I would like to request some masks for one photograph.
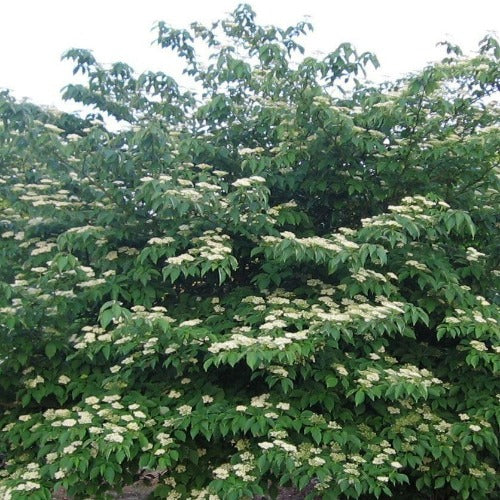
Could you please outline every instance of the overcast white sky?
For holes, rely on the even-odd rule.
[[[72,81],[71,64],[59,61],[63,51],[73,47],[92,49],[99,62],[125,61],[139,72],[149,69],[177,74],[180,70],[165,51],[150,45],[155,35],[150,30],[156,21],[163,20],[176,27],[183,27],[193,21],[209,22],[224,16],[242,2],[232,0],[1,0],[0,8],[0,88],[10,88],[17,97],[26,97],[39,104],[54,105],[69,111],[78,108],[74,105],[62,104],[60,97],[61,88]],[[345,41],[353,43],[359,51],[369,50],[376,53],[382,65],[376,74],[369,75],[374,79],[401,76],[443,56],[443,50],[435,47],[436,43],[445,39],[459,44],[467,51],[475,51],[479,40],[488,32],[500,33],[500,1],[492,0],[334,0],[249,0],[260,23],[287,26],[308,16],[316,29],[305,44],[312,51],[329,52]]]

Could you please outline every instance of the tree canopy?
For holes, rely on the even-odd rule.
[[[404,78],[376,85],[364,80],[366,66],[379,64],[373,53],[359,53],[347,42],[322,58],[307,57],[299,41],[312,27],[306,22],[285,29],[259,25],[250,6],[241,5],[227,18],[207,27],[194,22],[187,30],[158,23],[156,43],[180,56],[195,90],[186,90],[165,72],[136,73],[126,64],[100,65],[89,50],[71,49],[65,55],[88,83],[65,87],[64,96],[93,108],[86,118],[46,109],[0,94],[0,449],[7,463],[0,471],[0,497],[7,499],[50,499],[53,491],[64,487],[73,498],[103,497],[136,480],[143,469],[163,472],[155,494],[162,498],[235,499],[275,493],[281,484],[309,490],[309,498],[430,498],[492,498],[497,490],[499,367],[498,295],[499,111],[494,98],[499,89],[500,47],[493,37],[484,37],[475,56],[465,58],[458,47],[445,43],[446,58]],[[107,127],[107,116],[120,121],[117,131]]]

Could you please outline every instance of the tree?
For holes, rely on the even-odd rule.
[[[394,494],[401,498],[491,498],[497,486],[494,467],[498,459],[498,307],[496,303],[498,241],[495,217],[498,204],[498,109],[492,98],[499,88],[499,46],[491,36],[481,40],[479,54],[467,59],[447,43],[447,58],[403,79],[374,86],[361,79],[367,64],[377,65],[376,58],[345,43],[322,59],[304,57],[298,38],[312,28],[306,22],[284,29],[257,25],[251,8],[244,5],[208,28],[196,23],[181,31],[159,22],[157,43],[178,53],[198,91],[185,91],[165,73],[136,74],[123,62],[105,68],[86,50],[71,50],[65,55],[88,80],[86,85],[67,85],[64,96],[93,107],[94,112],[84,119],[20,103],[4,92],[0,100],[1,323],[0,368],[0,451],[7,456],[0,483],[3,498],[50,499],[53,490],[63,486],[74,497],[102,496],[136,480],[141,469],[165,471],[156,492],[159,497],[235,499],[276,492],[278,485],[314,486],[312,494],[328,498],[371,498]],[[202,42],[212,55],[204,63],[196,53]],[[106,115],[121,121],[117,132],[106,128]]]

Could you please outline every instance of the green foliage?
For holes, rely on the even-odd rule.
[[[122,62],[105,69],[88,51],[74,49],[65,54],[89,83],[66,86],[65,97],[95,107],[88,119],[43,110],[0,94],[0,328],[0,452],[7,454],[7,467],[0,471],[1,498],[47,499],[61,486],[74,498],[102,497],[136,480],[143,469],[164,471],[155,495],[165,498],[219,498],[228,500],[275,493],[278,485],[315,486],[308,498],[376,498],[392,494],[399,498],[492,498],[497,488],[499,330],[496,300],[498,244],[495,209],[498,205],[498,110],[492,98],[499,86],[498,43],[485,37],[475,58],[463,59],[459,48],[447,44],[447,58],[401,80],[376,86],[362,82],[365,65],[378,63],[372,53],[359,54],[347,43],[321,59],[305,57],[297,39],[311,28],[306,22],[286,29],[257,25],[251,8],[242,5],[228,18],[208,28],[196,23],[181,31],[159,22],[157,43],[181,56],[198,92],[186,92],[166,73],[137,74]],[[106,129],[105,115],[122,121],[118,132]],[[210,53],[208,61],[197,57],[200,44]]]

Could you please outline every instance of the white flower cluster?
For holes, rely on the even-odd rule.
[[[442,385],[443,381],[438,378],[434,377],[430,371],[424,368],[422,369],[410,364],[406,364],[396,370],[391,368],[385,369],[384,371],[387,376],[387,381],[393,384],[403,381],[407,381],[419,384],[428,387],[432,385]]]
[[[296,208],[298,207],[297,203],[293,200],[291,200],[291,201],[274,206],[268,209],[268,215],[273,216],[273,217],[278,216],[281,211],[284,210],[291,208]]]
[[[255,477],[249,474],[254,469],[254,465],[250,463],[237,463],[232,465],[232,471],[236,477],[238,477],[242,480],[247,482],[255,480]]]
[[[445,323],[459,325],[468,326],[472,323],[478,324],[484,326],[493,325],[497,325],[497,319],[489,316],[485,316],[482,311],[479,310],[465,311],[461,309],[455,309],[456,316],[449,316],[444,319]],[[487,305],[482,301],[484,300],[481,296],[478,300],[483,304],[481,305]]]
[[[485,254],[476,250],[475,248],[471,247],[467,247],[466,255],[466,259],[470,262],[474,262],[479,261],[479,258],[487,256]]]
[[[181,322],[179,325],[180,328],[185,327],[192,327],[200,325],[203,321],[200,319],[195,318],[197,319],[186,320]]]
[[[270,397],[270,393],[264,393],[260,395],[252,397],[249,405],[255,408],[268,408],[272,406],[268,401]]]
[[[55,243],[48,242],[46,241],[42,241],[44,242],[39,242],[35,244],[36,248],[31,251],[31,255],[34,256],[51,252],[53,248],[54,248],[58,245]]]
[[[77,286],[81,288],[90,288],[101,285],[106,283],[106,279],[102,278],[97,278],[99,279],[93,279],[78,283]]]
[[[275,365],[270,365],[267,369],[269,372],[280,377],[285,378],[288,376],[288,372],[284,367]]]
[[[200,202],[203,198],[203,194],[191,187],[186,187],[184,188],[169,189],[164,192],[164,194],[173,198],[177,197],[184,201],[191,203],[196,203]]]
[[[340,306],[332,301],[327,304],[330,308],[327,312],[318,305],[313,305],[311,309],[313,313],[313,317],[315,317],[322,321],[329,321],[343,323],[363,320],[368,321],[385,319],[391,316],[404,313],[404,304],[396,301],[391,301],[383,297],[376,297],[380,305],[374,305],[364,302],[365,298],[357,295],[356,300],[344,299],[342,302],[345,307],[342,312]],[[313,323],[313,325],[321,325],[321,322],[317,323]]]
[[[25,192],[18,197],[22,201],[29,203],[34,207],[40,207],[47,206],[55,208],[56,210],[69,207],[78,207],[82,205],[78,197],[74,195],[71,195],[69,191],[61,189],[56,192],[43,194],[35,191],[45,190],[50,186],[46,185],[35,186],[30,184],[28,184],[16,190]]]
[[[256,346],[260,348],[284,350],[285,346],[291,344],[297,340],[305,340],[307,337],[307,329],[299,332],[285,332],[283,337],[272,337],[268,335],[262,335],[255,338],[240,334],[235,333],[230,336],[229,340],[221,342],[216,342],[208,347],[208,351],[215,354],[222,352],[239,349],[242,347]],[[274,323],[271,328],[282,328],[282,323]],[[265,329],[271,329],[270,324],[268,323],[264,323]]]
[[[342,324],[375,321],[405,314],[405,303],[392,301],[382,296],[375,297],[378,304],[370,304],[364,296],[358,295],[351,299],[342,299],[341,304],[336,304],[330,295],[334,294],[336,289],[344,288],[343,284],[334,287],[325,284],[318,280],[308,280],[308,286],[319,286],[323,295],[318,298],[318,302],[311,304],[306,300],[295,297],[293,293],[277,290],[272,294],[264,297],[254,296],[247,296],[240,301],[242,305],[253,304],[253,311],[246,309],[246,314],[252,315],[256,311],[263,312],[270,310],[264,317],[264,322],[257,328],[261,331],[274,332],[274,335],[256,335],[255,327],[243,326],[233,328],[231,336],[226,340],[212,343],[208,348],[209,352],[216,354],[222,351],[227,351],[239,349],[243,347],[254,347],[283,350],[287,345],[293,342],[305,340],[323,328],[325,322],[342,323]],[[310,324],[310,329],[300,329],[299,325],[291,327],[295,322],[305,320]],[[237,315],[233,318],[238,321],[245,322],[245,316]],[[285,331],[296,327],[298,331]]]
[[[100,226],[99,226],[85,225],[87,226],[83,226],[73,227],[71,228],[66,231],[66,234],[73,234],[71,233],[78,234],[89,234],[103,232],[104,228]]]
[[[71,340],[75,340],[74,348],[78,350],[81,349],[85,349],[89,345],[97,341],[108,341],[111,339],[110,334],[105,333],[105,330],[97,325],[93,326],[89,326],[82,327],[83,336]]]
[[[45,379],[39,375],[34,378],[30,379],[27,379],[24,383],[25,387],[30,388],[36,388],[39,384],[43,384],[45,381]]]
[[[196,188],[203,190],[205,190],[211,192],[216,192],[221,191],[221,187],[215,184],[210,183],[203,181],[201,181],[196,183]]]
[[[219,229],[205,231],[202,236],[193,239],[193,241],[197,246],[188,250],[188,252],[180,255],[168,258],[166,263],[173,265],[182,265],[186,263],[195,261],[197,257],[210,261],[218,261],[225,260],[232,250],[228,243],[230,239],[229,235],[220,234],[220,228]]]
[[[191,255],[186,253],[178,256],[171,257],[167,259],[167,263],[169,264],[176,265],[182,265],[186,262],[191,262],[195,260],[195,258]]]
[[[380,216],[375,216],[371,218],[367,218],[361,219],[362,226],[363,228],[374,227],[381,227],[391,229],[399,229],[403,226],[398,222],[389,218],[385,215],[378,215]]]
[[[258,154],[265,152],[263,151],[265,150],[261,147],[252,148],[244,147],[245,148],[240,148],[238,149],[238,153],[243,156],[245,155]]]
[[[360,385],[366,388],[372,387],[374,382],[378,382],[380,379],[380,375],[376,370],[372,369],[365,370],[360,370],[359,373],[361,376],[355,381]]]
[[[419,369],[413,365],[407,364],[397,369],[389,368],[379,371],[374,368],[358,371],[361,376],[357,379],[357,383],[363,387],[368,388],[373,387],[374,383],[381,381],[390,384],[397,384],[403,382],[408,382],[426,387],[430,387],[432,385],[442,385],[443,381],[437,378],[427,369]],[[396,408],[394,414],[399,412]]]
[[[214,231],[210,230],[204,232],[203,235],[192,240],[196,244],[201,244],[198,248],[190,250],[190,253],[198,254],[200,257],[209,261],[218,261],[226,259],[227,255],[231,254],[232,249],[228,244],[230,237],[224,234],[217,234],[221,231]]]
[[[431,208],[438,208],[446,210],[451,207],[446,202],[442,201],[435,202],[419,195],[415,196],[402,198],[402,205],[391,205],[387,208],[393,213],[389,215],[383,214],[361,220],[363,228],[370,227],[381,227],[391,229],[395,229],[402,228],[402,224],[392,218],[392,214],[397,215],[407,220],[417,220],[429,222],[434,221],[434,216],[422,213]]]
[[[192,410],[192,406],[188,405],[183,405],[178,408],[178,411],[181,416],[187,416],[191,414]]]
[[[104,440],[114,443],[122,443],[124,439],[122,435],[116,432],[112,432],[112,433],[107,434],[104,436]]]
[[[213,470],[213,474],[216,479],[221,479],[223,480],[228,479],[230,472],[231,468],[231,464],[222,464],[222,465],[218,467]]]
[[[165,237],[154,237],[148,240],[148,244],[153,245],[168,245],[175,242],[174,238],[167,236],[163,236]]]
[[[235,463],[234,464],[226,463],[220,465],[212,471],[215,478],[224,480],[229,478],[231,474],[246,482],[255,480],[255,477],[250,474],[255,467],[253,463],[255,458],[253,454],[247,451],[240,454],[241,462]],[[238,449],[242,449],[245,447],[238,447]],[[206,498],[204,496],[198,498]]]
[[[294,243],[309,249],[319,248],[336,253],[346,249],[355,249],[360,248],[358,244],[346,238],[345,234],[339,233],[333,234],[330,239],[317,236],[302,238],[298,238],[292,231],[285,231],[280,233],[283,240],[289,240],[294,242]],[[263,239],[264,242],[274,244],[279,243],[283,241],[276,237],[270,236],[264,236]]]
[[[63,448],[63,453],[66,455],[72,454],[76,452],[79,447],[82,446],[83,442],[79,440],[75,441],[74,441],[68,445]]]
[[[484,342],[479,341],[475,340],[471,340],[470,343],[469,343],[472,348],[473,349],[480,352],[484,352],[488,351],[488,348]]]
[[[388,282],[387,277],[382,274],[375,271],[363,268],[360,268],[359,270],[351,275],[353,279],[361,283],[365,282],[367,279],[371,279],[382,282]]]
[[[237,187],[252,187],[259,184],[264,184],[266,180],[263,177],[254,175],[248,178],[242,178],[238,179],[232,183],[232,186]]]

